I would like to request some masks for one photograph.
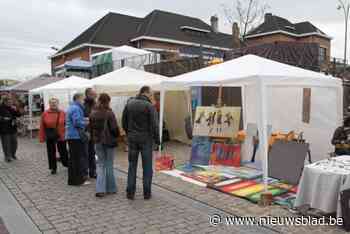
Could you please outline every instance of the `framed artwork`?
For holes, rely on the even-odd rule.
[[[231,138],[238,132],[239,128],[240,119],[241,107],[207,107],[200,106],[196,108],[196,110],[193,133],[194,136],[205,136],[223,138]]]

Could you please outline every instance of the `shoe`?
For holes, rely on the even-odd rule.
[[[86,181],[81,185],[88,185],[92,183],[88,181]]]
[[[105,193],[96,193],[96,195],[95,196],[99,198],[101,198],[105,196]]]
[[[52,170],[51,173],[53,175],[57,174],[57,170]]]
[[[8,158],[7,159],[6,157],[5,162],[9,162],[8,163],[12,161],[12,159]]]
[[[12,157],[12,159],[17,160],[17,158],[14,154]]]
[[[150,200],[152,196],[150,195],[152,194],[145,194],[144,196],[144,200]]]
[[[128,193],[127,194],[127,199],[132,200],[134,200],[134,194]]]
[[[90,176],[91,179],[96,179],[97,177],[96,173],[95,175]]]

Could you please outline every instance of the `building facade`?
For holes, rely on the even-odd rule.
[[[76,59],[91,61],[91,55],[119,46],[127,45],[160,53],[163,61],[175,60],[182,57],[198,57],[196,56],[208,57],[223,58],[225,52],[231,50],[233,47],[232,35],[219,32],[218,25],[218,18],[214,16],[210,18],[211,24],[207,24],[203,20],[196,18],[159,10],[155,10],[143,18],[113,13],[109,13],[95,23],[51,57],[52,72],[54,73],[56,67],[60,66],[66,62]]]
[[[248,33],[245,37],[245,46],[251,48],[263,45],[282,44],[291,46],[295,43],[295,47],[302,47],[307,48],[308,43],[313,49],[315,44],[318,45],[318,50],[315,54],[313,51],[313,56],[317,57],[319,67],[321,71],[328,71],[330,66],[331,56],[331,37],[309,22],[292,23],[284,18],[267,13],[263,23]],[[305,53],[293,55],[302,59]]]

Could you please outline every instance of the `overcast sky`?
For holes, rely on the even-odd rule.
[[[143,17],[154,9],[159,9],[178,13],[200,18],[208,22],[211,15],[218,14],[220,22],[220,31],[230,32],[230,27],[225,21],[221,4],[233,4],[236,0],[175,0],[171,1],[167,0],[62,0],[0,0],[0,7],[1,11],[0,18],[0,79],[7,78],[21,79],[50,71],[50,65],[48,57],[55,52],[49,47],[54,46],[59,48],[63,46],[109,11]],[[270,7],[269,12],[284,17],[293,22],[304,21],[310,21],[333,38],[332,45],[332,56],[343,58],[344,34],[344,15],[337,9],[337,0],[295,0],[291,1],[271,0],[266,0]]]

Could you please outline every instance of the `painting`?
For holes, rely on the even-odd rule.
[[[192,140],[191,158],[190,161],[191,164],[205,165],[209,165],[210,154],[211,148],[211,143],[209,139],[209,137],[198,137],[194,136]]]
[[[213,184],[217,183],[230,179],[230,178],[224,176],[219,173],[208,171],[195,171],[197,172],[187,173],[183,173],[182,175],[189,178],[202,182],[208,184]]]
[[[223,143],[212,143],[211,148],[211,152],[209,164],[212,165],[218,165],[229,166],[240,167],[240,163],[241,159],[240,154],[241,150],[240,149],[240,145],[227,144]]]
[[[239,128],[241,108],[239,107],[220,107],[218,108],[214,106],[210,107],[198,106],[196,109],[196,113],[195,117],[193,133],[194,136],[205,136],[223,138],[232,138],[238,132]]]

